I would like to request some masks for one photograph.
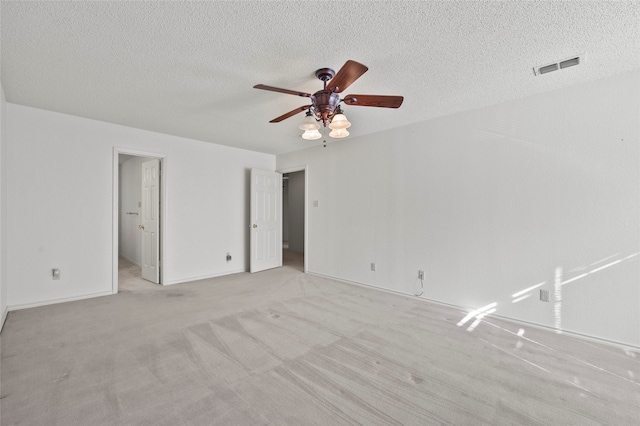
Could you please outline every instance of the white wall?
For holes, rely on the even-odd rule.
[[[10,308],[110,293],[112,289],[112,243],[113,149],[117,147],[166,155],[164,165],[166,204],[164,251],[165,285],[246,270],[248,266],[248,176],[250,168],[276,170],[274,156],[120,126],[8,103],[7,107],[6,176],[8,181],[6,194],[8,230],[8,304]],[[61,280],[53,281],[50,276],[50,268],[61,268]],[[233,261],[226,262],[226,252],[232,253]]]
[[[142,237],[138,226],[142,224],[141,208],[139,206],[142,199],[142,177],[141,168],[143,162],[151,160],[153,158],[147,157],[134,156],[127,159],[120,164],[119,198],[119,255],[125,258],[136,265],[140,266],[142,257],[141,248]],[[138,213],[137,215],[126,213]]]
[[[425,298],[467,308],[477,308],[496,302],[498,315],[634,346],[640,346],[640,238],[640,70],[636,72],[473,111],[440,118],[378,134],[334,142],[326,148],[315,148],[278,156],[277,169],[309,164],[308,200],[319,200],[319,207],[309,206],[308,271],[409,294],[417,292],[417,270],[426,270]],[[538,301],[538,288],[528,292],[531,296],[515,304],[513,294],[540,283],[551,293],[551,303]],[[561,291],[561,300],[554,300],[556,285]],[[377,272],[370,271],[370,262],[377,262]]]
[[[288,232],[289,250],[300,253],[304,253],[304,231],[305,209],[305,171],[294,172],[289,173],[288,196],[289,199],[288,204]]]
[[[6,131],[5,117],[6,115],[6,104],[4,92],[0,84],[0,330],[1,330],[7,315],[7,261],[6,238],[7,234],[6,229],[6,205],[6,167],[5,162],[6,157],[5,153],[6,139],[5,135]]]

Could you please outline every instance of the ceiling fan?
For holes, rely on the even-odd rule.
[[[353,60],[348,60],[337,73],[332,68],[320,68],[315,73],[316,77],[323,82],[323,89],[312,94],[260,84],[253,86],[254,88],[311,98],[311,105],[304,105],[294,109],[270,121],[272,123],[280,122],[301,112],[307,110],[307,114],[299,128],[306,132],[301,136],[306,139],[319,139],[321,135],[318,130],[321,125],[333,129],[329,136],[341,138],[349,135],[347,128],[351,125],[342,112],[340,105],[343,101],[346,105],[391,108],[399,108],[404,100],[402,96],[350,94],[341,99],[339,94],[343,91],[367,71],[367,67]]]

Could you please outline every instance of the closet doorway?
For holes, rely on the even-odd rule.
[[[162,283],[161,264],[162,208],[164,204],[162,200],[162,168],[163,158],[147,154],[116,151],[114,161],[117,165],[117,171],[114,170],[114,246],[114,273],[113,294],[122,291],[130,291],[143,287]]]
[[[282,212],[283,222],[282,230],[283,240],[283,266],[291,267],[301,271],[306,272],[307,268],[306,256],[307,238],[307,228],[306,224],[307,220],[307,199],[306,195],[307,191],[307,178],[306,167],[292,170],[282,171],[283,177],[282,199],[283,207]]]

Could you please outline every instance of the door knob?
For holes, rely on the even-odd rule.
[[[139,225],[139,229],[143,229],[144,231],[144,225],[140,224],[142,225]]]
[[[259,226],[257,224],[253,224],[253,228],[257,228]]]

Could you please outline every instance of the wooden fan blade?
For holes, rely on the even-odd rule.
[[[367,66],[351,60],[348,60],[331,80],[327,84],[327,88],[334,93],[340,93],[343,91],[368,70]]]
[[[403,102],[403,96],[368,95],[352,94],[345,96],[344,101],[347,105],[376,107],[393,108],[399,108]]]
[[[310,97],[311,95],[312,94],[297,91],[280,88],[260,84],[253,86],[253,88],[283,93],[288,94],[290,94],[303,97]]]
[[[310,105],[306,105],[297,108],[272,120],[271,119],[270,123],[275,123],[280,122],[301,112],[309,109]]]

